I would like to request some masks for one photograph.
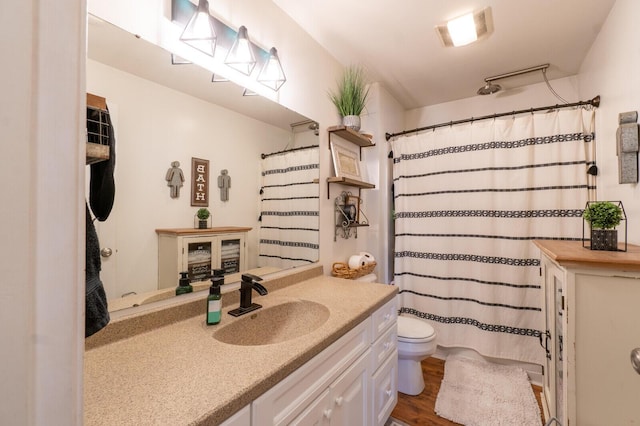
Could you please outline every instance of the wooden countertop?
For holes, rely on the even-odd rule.
[[[85,353],[84,386],[84,423],[88,425],[142,424],[219,424],[262,394],[349,331],[397,294],[397,286],[366,283],[320,275],[298,282],[264,282],[270,293],[264,297],[253,296],[265,307],[301,298],[323,304],[331,311],[328,320],[316,330],[303,336],[280,343],[257,346],[239,346],[222,343],[212,337],[216,329],[239,319],[228,315],[228,311],[236,307],[238,298],[223,296],[223,314],[220,325],[205,326],[206,303],[204,299],[191,302],[194,307],[190,316],[151,330],[126,333],[122,330],[127,328],[124,320],[109,325],[95,337],[112,327],[116,335],[113,340],[89,346]],[[159,311],[152,324],[176,312]]]
[[[209,234],[231,233],[246,232],[250,231],[253,228],[249,227],[226,226],[224,227],[215,227],[203,229],[193,228],[172,228],[156,229],[156,232],[158,235],[163,234],[173,235],[177,236],[182,235]]]
[[[626,252],[618,251],[609,251],[593,250],[582,246],[582,242],[578,241],[535,240],[534,243],[538,248],[550,258],[562,266],[573,267],[601,268],[614,269],[625,271],[640,271],[640,246],[628,244]]]

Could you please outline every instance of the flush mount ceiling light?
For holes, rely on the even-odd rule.
[[[287,81],[284,73],[275,47],[271,47],[269,54],[269,57],[265,63],[257,78],[257,81],[270,88],[276,91]]]
[[[207,0],[199,0],[197,8],[195,12],[185,27],[179,39],[197,49],[211,56],[214,56],[217,36],[214,27],[214,22],[212,17],[209,12],[209,4]]]
[[[247,30],[245,26],[241,26],[238,31],[237,36],[232,47],[229,51],[224,63],[246,75],[250,75],[255,66],[256,61],[251,43],[249,39]]]
[[[488,7],[481,10],[463,15],[449,21],[445,24],[436,26],[436,30],[444,47],[457,47],[469,44],[486,37],[493,32],[493,24],[491,12],[491,8]]]

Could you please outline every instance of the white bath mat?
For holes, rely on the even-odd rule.
[[[538,426],[542,424],[539,408],[526,372],[518,367],[501,365],[459,356],[449,356],[445,363],[444,377],[436,400],[435,409],[436,414],[457,423],[469,426],[496,426],[500,425],[509,426]]]

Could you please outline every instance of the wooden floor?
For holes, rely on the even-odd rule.
[[[420,395],[410,396],[398,392],[398,402],[391,416],[412,426],[440,426],[459,425],[436,415],[434,410],[436,398],[439,392],[440,384],[444,374],[444,361],[433,357],[430,357],[422,361],[422,368],[425,379],[425,389]],[[532,385],[539,406],[542,414],[541,399],[541,387]]]

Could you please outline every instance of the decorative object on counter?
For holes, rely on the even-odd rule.
[[[360,197],[354,196],[350,192],[344,191],[335,199],[335,224],[334,241],[336,241],[339,231],[342,230],[342,237],[346,239],[350,238],[353,229],[353,233],[356,239],[357,237],[357,227],[369,226],[367,217],[361,209],[360,205],[361,201]]]
[[[583,215],[584,220],[589,223],[590,233],[590,250],[619,251],[627,251],[627,234],[626,215],[621,201],[597,201],[595,202],[587,202]],[[624,220],[624,249],[620,249],[618,243],[618,230],[615,228]],[[586,239],[584,233],[584,222],[583,223],[583,246],[584,248]]]
[[[330,145],[335,173],[337,177],[345,177],[357,180],[361,180],[361,174],[359,161],[359,157],[357,153],[333,142]]]
[[[224,284],[224,269],[214,269],[212,278],[211,279],[212,284],[209,290],[209,294],[207,298],[207,312],[206,321],[207,325],[214,325],[220,323],[222,306],[220,286]]]
[[[178,286],[176,289],[176,296],[193,292],[193,287],[192,287],[190,278],[188,276],[188,272],[185,271],[180,273],[181,275]]]
[[[209,210],[206,208],[201,208],[196,212],[197,224],[196,229],[206,229],[210,228],[210,222],[209,220],[211,215]]]
[[[170,198],[179,198],[180,193],[180,189],[183,185],[184,179],[185,181],[183,172],[180,168],[180,163],[177,161],[173,161],[171,164],[171,168],[167,171],[165,179],[167,182],[167,184],[170,188]]]
[[[638,177],[639,127],[637,123],[638,115],[637,111],[619,113],[619,126],[616,133],[616,152],[618,157],[619,175],[619,183],[638,183]]]
[[[363,68],[356,66],[350,66],[345,69],[341,78],[338,82],[338,88],[337,92],[329,91],[329,97],[336,107],[339,113],[342,117],[342,124],[356,131],[360,131],[360,115],[365,107],[369,92],[368,83]]]
[[[208,207],[209,203],[209,160],[196,158],[192,158],[191,190],[191,206]]]
[[[348,264],[343,262],[334,262],[332,266],[332,275],[335,277],[347,279],[356,279],[361,277],[372,273],[376,266],[378,262],[372,261],[361,266],[357,268],[350,268]]]
[[[217,182],[218,187],[220,190],[220,197],[221,201],[229,201],[229,189],[231,186],[231,179],[228,173],[228,169],[223,169],[218,177]]]

